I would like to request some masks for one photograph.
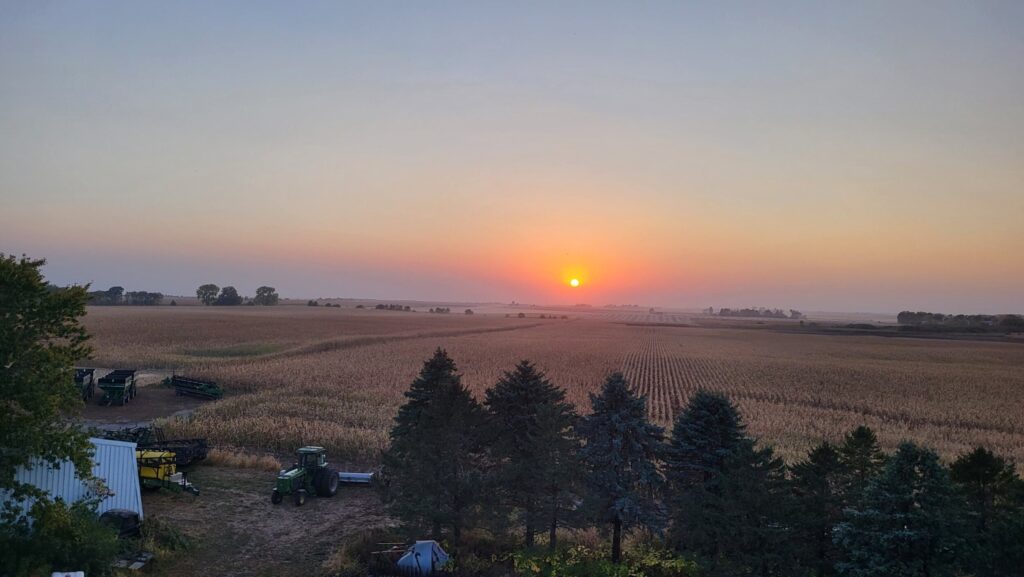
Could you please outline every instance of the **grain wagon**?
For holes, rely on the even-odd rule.
[[[89,368],[75,368],[74,381],[81,395],[82,401],[87,401],[93,396],[95,389],[95,369]]]
[[[99,379],[98,384],[99,388],[104,391],[104,395],[100,400],[100,404],[107,405],[125,405],[132,399],[136,397],[136,390],[135,369],[119,369],[111,372]]]

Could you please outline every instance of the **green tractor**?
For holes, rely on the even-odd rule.
[[[301,447],[297,452],[298,461],[289,468],[280,472],[278,476],[276,486],[271,495],[271,500],[274,505],[281,503],[285,495],[292,495],[296,505],[300,506],[304,504],[307,493],[315,491],[318,496],[329,497],[336,495],[339,483],[338,472],[327,465],[325,448],[315,446]]]

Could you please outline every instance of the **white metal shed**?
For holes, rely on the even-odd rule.
[[[98,508],[99,514],[111,509],[125,509],[137,512],[141,519],[143,514],[136,458],[136,443],[94,438],[90,439],[95,448],[93,474],[97,479],[102,479],[108,490],[112,493],[101,501]],[[55,467],[42,462],[31,468],[19,468],[16,473],[16,479],[21,482],[30,484],[49,492],[52,498],[60,498],[68,504],[94,495],[93,488],[75,477],[73,467],[70,462],[66,461]],[[30,506],[31,500],[24,504]]]

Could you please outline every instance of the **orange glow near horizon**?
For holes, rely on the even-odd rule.
[[[579,287],[580,283],[579,279],[575,278],[574,278],[569,281],[570,286],[574,288]]]

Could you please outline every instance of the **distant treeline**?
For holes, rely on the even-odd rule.
[[[214,284],[208,283],[197,288],[196,295],[202,304],[208,306],[235,306],[244,304],[254,306],[270,306],[278,304],[280,298],[274,287],[264,286],[257,288],[255,297],[242,297],[234,286],[226,286],[221,288]]]
[[[409,312],[412,310],[410,306],[405,305],[393,304],[377,304],[375,307],[376,310],[383,310],[400,311]]]
[[[124,288],[119,286],[115,286],[103,291],[92,291],[88,293],[90,305],[107,306],[125,305],[136,306],[158,305],[162,304],[164,295],[158,292],[138,291],[133,291],[125,292]]]
[[[1015,331],[1024,330],[1024,317],[1015,314],[997,315],[950,315],[942,313],[903,311],[897,315],[897,322],[906,329],[916,330],[987,332]]]
[[[740,309],[722,308],[717,312],[718,316],[731,317],[770,318],[785,319],[800,319],[804,318],[803,313],[797,310],[791,309],[788,314],[781,309],[759,308],[746,308]],[[703,312],[711,315],[715,314],[713,307],[710,307]]]

